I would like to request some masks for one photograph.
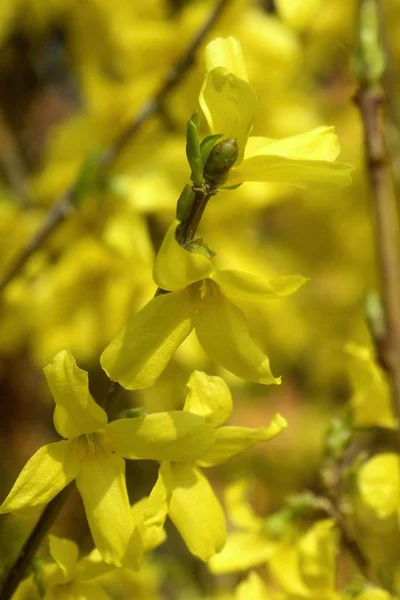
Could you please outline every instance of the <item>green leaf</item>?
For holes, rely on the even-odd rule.
[[[217,140],[221,138],[223,134],[212,134],[203,139],[200,145],[201,158],[203,167],[205,166],[207,160],[209,155]]]
[[[186,148],[186,154],[191,170],[191,180],[195,183],[199,185],[203,183],[203,166],[200,149],[199,126],[199,117],[197,111],[195,111],[187,123]]]

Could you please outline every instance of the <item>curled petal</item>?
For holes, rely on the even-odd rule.
[[[146,459],[162,461],[177,461],[192,462],[207,453],[215,442],[215,430],[200,417],[191,413],[180,411],[170,411],[157,413],[137,418],[116,420],[108,425],[105,432],[109,445],[114,452],[126,458],[133,459]]]
[[[199,464],[202,466],[211,466],[219,464],[248,449],[258,443],[267,441],[274,438],[283,430],[287,427],[287,422],[280,414],[276,414],[271,421],[270,425],[264,428],[255,429],[243,427],[230,426],[226,427],[220,427],[216,432],[216,439],[215,443],[209,452],[200,459]]]
[[[239,152],[238,165],[242,161],[248,137],[251,131],[257,106],[257,98],[254,90],[248,82],[240,42],[230,37],[225,39],[217,38],[206,47],[206,65],[207,73],[200,93],[199,102],[211,130],[215,133],[222,133],[224,138],[236,138]]]
[[[214,270],[211,260],[205,256],[185,249],[176,240],[175,234],[178,221],[174,221],[168,230],[165,236],[155,261],[153,271],[153,278],[155,282],[160,288],[171,291],[182,289],[193,283],[210,276]]]
[[[76,482],[82,498],[90,529],[96,546],[106,562],[119,566],[127,566],[137,570],[142,562],[143,548],[138,529],[133,519],[126,489],[125,474],[125,462],[121,457],[96,451],[93,455],[83,461]]]
[[[28,508],[42,505],[47,503],[51,500],[76,477],[79,470],[79,463],[74,451],[73,442],[67,441],[60,441],[43,446],[31,457],[22,470],[9,494],[0,507],[0,513],[14,512]]]
[[[195,308],[190,289],[186,289],[174,293],[161,295],[153,299],[136,314],[105,349],[101,357],[101,365],[112,381],[117,381],[127,389],[139,389],[151,386],[156,380],[165,368],[175,351],[189,334],[193,327],[192,316]]]
[[[275,378],[271,372],[268,358],[252,338],[250,334],[246,318],[242,311],[222,294],[218,285],[213,280],[208,280],[206,294],[195,317],[195,328],[198,339],[205,352],[217,363],[241,378],[251,381],[268,384],[280,384],[280,378]]]
[[[231,393],[224,380],[217,376],[209,376],[202,372],[198,371],[194,371],[191,375],[187,385],[190,390],[185,400],[184,410],[203,417],[205,421],[213,427],[217,427],[224,423],[229,417],[233,410]]]
[[[172,493],[170,503],[169,516],[174,523],[189,549],[193,554],[206,561],[223,547],[226,539],[226,525],[223,511],[207,479],[199,470],[190,465],[176,463],[171,465],[172,473],[171,489]]]
[[[269,539],[260,532],[236,532],[229,535],[226,543],[222,550],[210,559],[208,565],[212,573],[218,574],[242,571],[264,564],[270,559],[277,547],[277,542]]]
[[[284,276],[275,278],[269,281],[264,280],[256,275],[247,272],[234,270],[222,270],[213,275],[213,280],[219,284],[223,293],[233,299],[258,300],[264,300],[277,298],[286,296],[295,292],[306,283],[307,279],[301,276],[297,275]]]
[[[66,438],[73,438],[84,434],[101,430],[107,424],[107,414],[90,396],[88,385],[88,373],[77,367],[74,357],[69,351],[63,350],[57,354],[51,363],[44,368],[44,372],[56,404],[54,415],[54,425],[59,434]]]
[[[79,555],[79,549],[76,543],[71,540],[57,537],[57,536],[50,534],[49,537],[49,546],[50,554],[57,563],[62,571],[66,581],[71,581],[73,577],[74,577]]]

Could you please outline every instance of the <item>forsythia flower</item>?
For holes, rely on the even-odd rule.
[[[259,575],[255,572],[251,572],[246,579],[241,582],[237,587],[235,591],[235,600],[271,600],[271,597],[267,589],[265,584]]]
[[[96,546],[106,562],[138,569],[143,553],[142,540],[139,532],[140,524],[134,522],[126,488],[124,458],[139,459],[193,461],[205,454],[213,445],[215,438],[214,429],[198,416],[180,411],[162,412],[133,419],[121,419],[108,424],[106,412],[91,398],[88,387],[88,374],[77,367],[73,356],[67,351],[61,351],[44,370],[49,385],[55,399],[54,425],[59,434],[66,439],[45,445],[33,455],[23,469],[8,496],[0,507],[0,513],[16,512],[31,507],[44,505],[74,479],[82,497],[88,521]]]
[[[127,389],[140,389],[152,385],[162,372],[176,350],[194,328],[200,343],[204,350],[214,361],[241,378],[266,384],[280,383],[280,379],[272,375],[267,357],[253,339],[245,315],[240,308],[240,300],[250,300],[261,302],[294,293],[306,280],[299,276],[279,277],[267,282],[250,273],[233,270],[215,271],[213,263],[207,256],[188,251],[179,245],[175,238],[176,222],[174,222],[166,234],[154,265],[153,276],[156,284],[161,288],[172,292],[154,298],[132,318],[105,350],[101,358],[102,367],[113,381],[117,381]],[[265,326],[261,320],[259,327]]]
[[[396,420],[393,414],[391,403],[391,395],[389,385],[384,373],[378,366],[371,350],[366,347],[357,345],[349,342],[344,349],[350,357],[348,370],[352,385],[353,390],[353,394],[350,402],[355,426],[362,427],[367,427],[376,426],[394,429],[396,428]]]
[[[344,187],[350,185],[353,167],[347,163],[334,162],[339,153],[340,149],[333,127],[320,127],[306,133],[278,140],[261,137],[249,137],[254,120],[257,103],[255,91],[249,83],[240,43],[233,37],[216,39],[209,43],[205,50],[206,75],[199,98],[201,107],[212,132],[222,134],[224,138],[236,138],[239,152],[238,160],[230,171],[225,186],[237,185],[246,181],[263,182],[275,181],[294,185],[303,188],[311,188],[331,186]]]
[[[391,453],[381,453],[368,460],[360,469],[358,475],[358,489],[362,500],[376,515],[380,519],[385,519],[400,512],[400,458],[397,454]]]
[[[225,542],[226,536],[225,518],[221,507],[207,479],[198,468],[214,466],[223,462],[260,442],[272,439],[286,427],[286,421],[280,414],[275,415],[267,427],[256,429],[234,426],[222,426],[232,412],[232,401],[230,392],[224,381],[219,377],[196,371],[191,375],[188,384],[189,391],[182,411],[202,418],[206,424],[214,428],[216,435],[214,445],[195,461],[164,461],[161,465],[157,482],[148,499],[148,504],[144,511],[144,522],[146,529],[154,534],[162,528],[167,514],[174,523],[191,552],[205,561],[221,549]],[[252,552],[251,546],[246,549],[246,553]]]

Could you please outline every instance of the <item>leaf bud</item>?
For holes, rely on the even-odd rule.
[[[233,167],[238,157],[238,147],[236,138],[230,138],[222,141],[216,144],[212,149],[207,159],[204,169],[204,176],[207,182],[216,187],[218,187],[224,184],[228,177],[229,170]]]

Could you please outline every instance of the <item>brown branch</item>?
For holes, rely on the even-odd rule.
[[[383,68],[380,77],[372,77],[371,65],[367,63],[360,76],[360,86],[355,98],[361,116],[364,134],[366,169],[371,191],[372,207],[374,214],[376,255],[385,321],[385,333],[376,340],[378,359],[388,374],[393,394],[393,409],[400,424],[400,271],[399,248],[399,228],[393,179],[385,142],[382,110],[384,99],[384,94],[379,81],[383,74]],[[400,432],[398,428],[398,443],[400,448]]]
[[[195,61],[197,52],[201,45],[229,2],[229,0],[217,0],[214,8],[183,54],[169,70],[155,95],[145,103],[128,126],[121,132],[112,145],[104,150],[99,159],[98,175],[103,174],[112,167],[120,153],[139,132],[145,123],[161,109],[167,95],[179,84],[183,77]],[[16,259],[0,282],[0,293],[9,284],[22,269],[27,261],[45,242],[50,235],[75,209],[75,201],[80,191],[80,187],[76,181],[54,204],[41,227],[29,241],[27,245]]]
[[[0,108],[0,164],[9,184],[15,195],[21,207],[25,208],[31,206],[31,199],[27,190],[26,183],[27,178],[24,163],[19,151],[18,146],[12,131],[7,121],[4,111]]]
[[[59,513],[72,489],[73,484],[71,483],[52,500],[47,505],[24,545],[15,563],[8,573],[6,578],[1,588],[0,596],[0,600],[9,600],[13,595],[23,577],[40,545],[43,538]]]

